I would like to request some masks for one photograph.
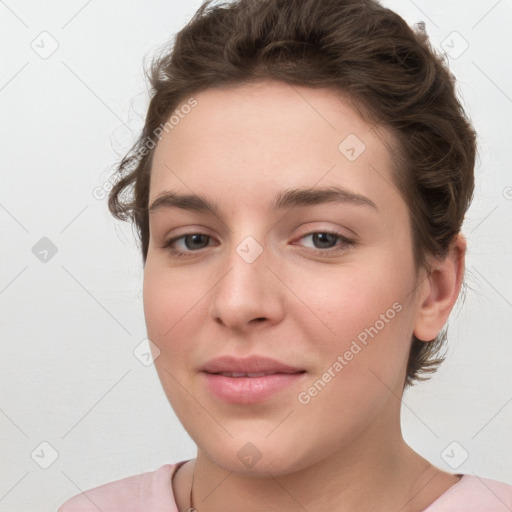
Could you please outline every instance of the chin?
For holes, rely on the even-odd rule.
[[[222,442],[218,440],[197,440],[196,443],[205,454],[219,466],[227,471],[253,478],[267,478],[271,475],[276,477],[290,474],[305,468],[317,462],[322,458],[322,454],[312,446],[308,448],[311,453],[302,452],[298,449],[305,444],[289,434],[266,438],[268,431],[257,436],[236,436]]]

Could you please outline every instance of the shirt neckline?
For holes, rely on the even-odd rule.
[[[459,479],[456,483],[451,486],[442,494],[422,511],[425,512],[435,512],[435,509],[432,507],[436,507],[441,504],[446,499],[447,495],[452,494],[454,490],[461,485],[462,482],[467,480],[468,475],[464,474],[456,474],[455,476],[459,477]]]
[[[436,507],[440,504],[445,500],[447,495],[452,493],[462,482],[467,480],[467,474],[455,474],[459,479],[456,483],[451,486],[442,494],[422,511],[425,512],[436,512],[432,507]],[[173,485],[174,481],[174,477],[177,471],[185,464],[194,459],[188,459],[179,462],[175,464],[171,476],[171,488],[174,500],[175,500],[174,486]]]

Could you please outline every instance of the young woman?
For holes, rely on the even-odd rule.
[[[120,180],[111,192],[109,206],[116,218],[134,220],[140,237],[144,267],[144,314],[160,381],[175,412],[197,446],[197,457],[98,487],[67,500],[59,512],[90,511],[332,511],[511,511],[512,486],[492,480],[442,471],[413,451],[404,441],[399,423],[403,389],[437,368],[438,351],[445,338],[444,327],[462,286],[466,243],[460,229],[474,189],[475,133],[454,93],[454,80],[421,31],[413,32],[399,16],[372,0],[240,0],[218,6],[206,2],[176,38],[173,50],[156,60],[152,72],[153,94],[140,140],[119,166]]]

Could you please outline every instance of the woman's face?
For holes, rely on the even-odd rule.
[[[383,437],[398,432],[400,403],[410,342],[424,294],[423,281],[415,274],[408,208],[394,185],[388,134],[364,123],[358,114],[331,92],[267,81],[257,84],[200,92],[164,132],[155,150],[150,187],[150,239],[144,277],[144,308],[149,338],[160,351],[155,363],[163,388],[180,421],[201,450],[228,471],[282,474],[312,465],[334,453],[361,445],[361,439],[382,443]]]

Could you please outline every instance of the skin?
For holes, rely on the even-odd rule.
[[[198,447],[197,458],[182,466],[171,483],[180,510],[187,510],[194,469],[194,503],[198,511],[291,511],[422,510],[458,481],[458,477],[441,471],[414,452],[403,440],[400,424],[400,405],[411,336],[431,341],[444,325],[458,295],[464,270],[465,240],[457,236],[445,261],[430,260],[434,269],[431,274],[414,266],[408,207],[393,183],[391,134],[366,124],[347,102],[329,90],[298,87],[268,80],[253,84],[204,91],[194,96],[198,105],[158,142],[152,163],[149,205],[165,191],[199,194],[219,203],[219,214],[201,213],[174,208],[159,209],[150,214],[150,241],[144,275],[144,310],[149,337],[160,351],[155,364],[162,386],[177,416]],[[198,367],[214,357],[225,354],[269,356],[307,371],[301,383],[280,391],[261,404],[242,405],[222,403],[206,389]],[[377,208],[349,203],[321,204],[272,212],[267,206],[278,192],[293,187],[315,188],[336,185],[371,199]],[[319,379],[365,328],[372,326],[397,302],[402,308],[307,405],[299,402],[297,396]],[[337,147],[350,134],[355,134],[367,148],[352,162]],[[255,238],[263,252],[250,264],[235,249],[248,236]],[[253,443],[262,458],[249,469],[236,454],[247,443]],[[198,242],[182,238],[172,246],[187,255],[178,258],[163,247],[167,240],[188,234],[208,234]],[[338,233],[355,241],[348,245],[335,237],[321,246],[312,233]]]

